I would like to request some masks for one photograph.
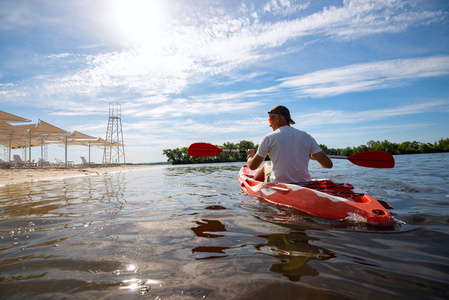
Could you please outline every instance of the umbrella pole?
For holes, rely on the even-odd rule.
[[[29,163],[29,167],[31,170],[31,131],[30,129],[29,142],[29,159],[28,157]]]
[[[67,159],[67,144],[68,140],[66,136],[65,141],[65,168],[69,167],[68,166]]]
[[[10,163],[11,161],[11,156],[12,140],[12,133],[10,134],[9,145],[8,160]]]

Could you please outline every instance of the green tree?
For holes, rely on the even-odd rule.
[[[437,150],[438,148],[438,151],[447,152],[449,152],[449,138],[445,138],[447,139],[440,139],[436,147]]]
[[[378,141],[377,141],[372,140],[367,143],[367,144],[370,150],[375,151],[377,150],[377,148],[381,143]]]

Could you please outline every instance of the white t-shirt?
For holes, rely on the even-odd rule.
[[[309,156],[322,151],[314,138],[305,132],[294,128],[290,126],[283,126],[278,129],[268,134],[261,140],[257,153],[260,156],[264,158],[269,154],[272,162],[272,173],[270,176],[270,182],[294,183],[299,182],[309,182],[311,178],[308,170]]]

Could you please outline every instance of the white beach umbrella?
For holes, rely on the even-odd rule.
[[[74,131],[74,132],[66,137],[65,139],[66,157],[67,155],[67,146],[68,144],[79,145],[87,145],[89,148],[89,159],[88,161],[90,165],[90,158],[91,160],[90,153],[90,146],[89,142],[93,142],[96,141],[96,138],[80,132],[76,131]]]
[[[34,137],[40,137],[42,141],[44,138],[48,139],[53,137],[59,137],[60,138],[70,134],[71,133],[67,131],[41,120],[39,120],[39,122],[35,128],[31,131],[29,139],[30,148],[29,153],[29,157],[31,157],[31,138]],[[65,167],[67,167],[67,152],[66,150],[65,159]],[[30,168],[31,166],[31,161],[30,163]]]
[[[2,140],[1,144],[8,148],[8,159],[10,162],[11,158],[11,152],[12,136],[13,138],[12,132],[14,132],[15,131],[8,130],[7,127],[12,127],[13,125],[7,123],[27,122],[31,122],[28,119],[15,115],[0,110],[0,139]],[[3,142],[4,139],[9,139],[7,147]],[[15,128],[16,132],[17,132],[21,130],[19,128]]]
[[[14,115],[0,110],[0,122],[2,123],[6,123],[23,122],[30,122],[30,120]]]
[[[0,144],[7,148],[8,148],[8,160],[11,161],[11,149],[26,148],[28,144],[27,139],[29,136],[31,131],[37,124],[17,125],[12,125],[5,123],[0,124]]]

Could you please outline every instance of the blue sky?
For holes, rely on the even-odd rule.
[[[289,107],[296,127],[313,135],[319,143],[334,148],[361,145],[373,140],[434,142],[449,135],[449,2],[445,0],[361,0],[357,1],[315,0],[264,0],[260,1],[234,0],[147,0],[60,1],[56,0],[31,1],[1,0],[0,5],[0,109],[36,121],[40,119],[71,132],[76,131],[105,139],[110,101],[120,103],[127,163],[166,161],[162,149],[188,146],[195,142],[209,142],[217,144],[250,140],[256,143],[272,129],[268,126],[267,111],[279,104]],[[74,147],[69,150],[69,159],[78,162],[81,155],[87,156],[87,149]],[[52,146],[49,150],[49,159],[53,161],[53,156],[63,158],[64,149]],[[91,161],[102,162],[102,149],[93,149]]]

